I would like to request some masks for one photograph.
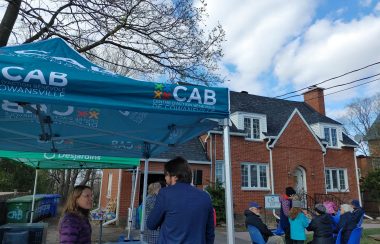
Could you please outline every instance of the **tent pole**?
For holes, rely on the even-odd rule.
[[[102,174],[100,182],[100,188],[99,193],[98,206],[97,210],[101,210],[101,198],[102,194],[103,180],[103,176],[104,172],[102,169]]]
[[[32,200],[31,214],[30,219],[30,223],[33,223],[34,208],[35,204],[35,199],[36,191],[38,176],[38,169],[36,169],[35,172],[35,177],[34,186]]]
[[[225,187],[226,185],[225,191],[226,209],[227,231],[227,243],[230,244],[235,244],[234,229],[233,206],[232,201],[233,201],[232,186],[231,162],[230,149],[230,137],[229,133],[230,131],[229,124],[229,120],[227,117],[225,120],[224,118],[223,129],[224,154],[225,168]]]
[[[140,233],[140,241],[143,241],[143,237],[145,226],[145,209],[146,203],[147,189],[148,171],[148,165],[149,159],[147,158],[145,158],[144,171],[144,177],[143,194],[142,212],[141,218]]]
[[[132,191],[133,191],[130,205],[130,209],[128,217],[128,234],[127,238],[129,241],[130,237],[130,234],[133,223],[133,215],[134,205],[137,188],[138,177],[139,173],[139,168],[141,167],[137,167],[136,169],[134,179],[132,176],[132,180],[134,180],[132,183]]]

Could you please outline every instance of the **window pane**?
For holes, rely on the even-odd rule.
[[[246,138],[252,138],[251,123],[251,119],[249,118],[244,118],[244,131],[247,133]]]
[[[335,189],[338,189],[338,184],[337,171],[335,170],[331,170],[332,176],[332,185],[333,187],[331,188]]]
[[[330,137],[330,132],[329,128],[324,128],[324,131],[325,139],[328,143],[329,146],[331,146]]]
[[[251,173],[250,171],[251,187],[258,187],[257,169],[257,166],[255,165],[250,165]]]
[[[248,165],[241,165],[241,181],[242,183],[241,182],[242,187],[248,187]]]
[[[215,166],[215,174],[216,180],[222,183],[224,183],[225,179],[224,178],[224,161],[216,161]]]
[[[336,129],[331,128],[333,129],[331,129],[331,134],[332,146],[337,146],[337,134]]]
[[[267,185],[267,173],[266,166],[262,165],[258,168],[260,168],[260,187],[265,187],[266,189]]]
[[[259,121],[258,119],[254,119],[252,120],[253,124],[253,138],[258,139],[260,138],[260,128]]]
[[[326,185],[327,189],[332,189],[331,184],[330,176],[331,174],[330,175],[330,170],[325,170],[326,178]]]
[[[339,170],[338,173],[339,171],[339,176],[340,188],[341,190],[345,190],[346,188],[345,183],[345,179],[344,170]]]

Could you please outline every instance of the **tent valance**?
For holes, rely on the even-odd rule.
[[[129,158],[111,157],[103,156],[81,155],[68,154],[50,153],[19,152],[15,151],[0,151],[0,157],[10,158],[23,164],[37,169],[105,169],[119,169],[132,168],[136,167],[140,165],[140,158]]]

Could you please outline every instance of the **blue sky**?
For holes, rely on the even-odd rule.
[[[226,84],[231,90],[238,91],[244,90],[254,94],[272,97],[302,88],[361,67],[380,61],[380,0],[292,0],[288,1],[278,0],[207,0],[207,11],[209,15],[207,25],[212,26],[219,22],[226,32],[226,42],[223,47],[225,55],[220,65],[221,71],[229,80]],[[380,90],[380,80],[359,87],[325,97],[327,115],[337,119],[346,113],[344,107],[356,98],[373,95]],[[326,88],[376,74],[380,72],[380,65],[376,65],[367,69],[324,83],[319,86]],[[331,93],[366,81],[346,86],[325,90],[325,94]],[[303,100],[301,96],[290,99],[297,100]]]

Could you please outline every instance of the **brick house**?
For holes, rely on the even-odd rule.
[[[342,124],[326,116],[324,104],[323,90],[319,88],[314,88],[304,93],[304,102],[298,102],[253,95],[243,92],[230,92],[231,120],[232,124],[230,130],[231,150],[232,185],[234,209],[236,214],[242,213],[250,201],[256,201],[260,204],[264,205],[264,196],[271,193],[282,194],[286,186],[292,186],[299,191],[313,197],[317,194],[333,194],[343,200],[358,198],[358,182],[355,157],[355,148],[357,144],[344,133]],[[163,164],[159,162],[165,161],[175,155],[182,155],[189,159],[193,170],[203,180],[197,182],[198,187],[202,188],[210,182],[224,181],[223,141],[221,129],[217,128],[196,140],[189,142],[193,146],[183,145],[151,161],[149,172],[149,176],[156,174],[163,176],[162,171]],[[121,186],[122,191],[120,217],[125,216],[129,205],[131,174],[124,171]],[[104,170],[102,194],[106,193],[109,170]],[[104,197],[101,204],[105,204]]]
[[[245,92],[230,92],[232,125],[231,132],[231,155],[233,182],[233,189],[235,208],[235,213],[241,213],[252,199],[264,205],[264,196],[273,192],[277,194],[283,193],[286,186],[292,186],[299,192],[305,192],[313,198],[316,194],[333,194],[344,201],[353,198],[359,198],[355,160],[355,148],[357,144],[344,133],[342,124],[326,116],[324,102],[323,89],[315,88],[304,93],[304,102],[298,102],[251,95]],[[207,142],[212,145],[208,151],[216,170],[216,179],[223,179],[223,153],[221,132],[213,131]]]

